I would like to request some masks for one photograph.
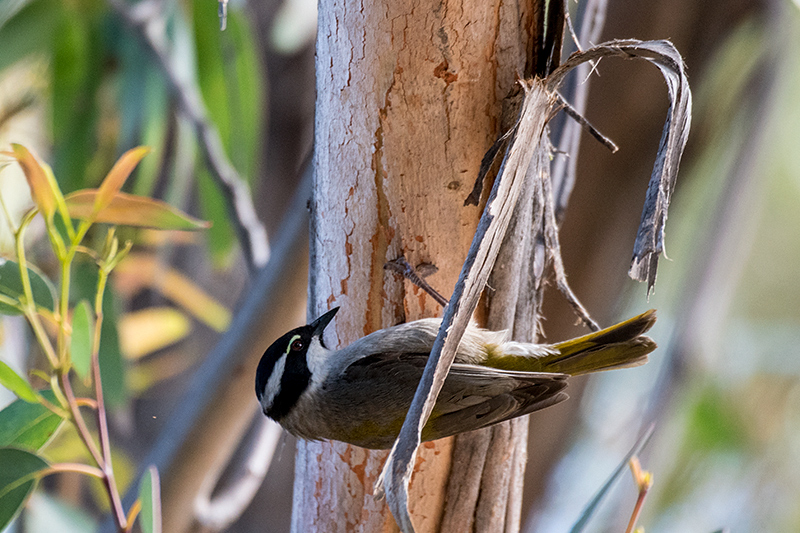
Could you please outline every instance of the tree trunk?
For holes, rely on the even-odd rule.
[[[317,58],[316,175],[312,205],[310,316],[315,317],[336,304],[342,306],[326,341],[342,347],[375,330],[401,322],[441,314],[439,306],[422,291],[383,268],[385,263],[403,254],[413,266],[428,262],[439,269],[427,281],[447,295],[453,288],[480,215],[480,208],[463,205],[477,174],[483,154],[498,136],[504,99],[513,91],[516,76],[525,72],[532,46],[532,15],[527,4],[499,1],[435,2],[425,5],[385,0],[356,4],[342,0],[320,1]],[[373,500],[372,487],[387,454],[332,442],[302,442],[298,445],[295,475],[293,531],[391,531],[397,528],[384,503]],[[439,530],[445,508],[460,504],[459,512],[475,516],[477,507],[484,506],[483,516],[502,515],[501,524],[517,513],[488,495],[518,490],[518,476],[525,454],[512,446],[527,429],[524,421],[512,433],[508,427],[487,431],[473,453],[459,452],[458,460],[483,472],[485,451],[491,444],[493,461],[515,466],[502,466],[505,478],[482,486],[473,478],[469,500],[455,499],[459,483],[451,482],[451,495],[445,500],[451,461],[452,440],[422,444],[411,488],[411,509],[418,532]]]

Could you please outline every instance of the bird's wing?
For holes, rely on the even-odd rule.
[[[455,363],[452,367],[440,393],[430,419],[423,432],[423,440],[431,440],[486,426],[540,409],[567,399],[563,391],[568,376],[563,374],[509,371],[475,365]],[[410,404],[428,358],[428,354],[394,352],[369,355],[358,360],[348,366],[342,374],[344,388],[348,390],[371,391],[372,405],[378,412],[383,404],[403,404],[406,410]]]
[[[553,405],[567,399],[567,395],[563,390],[567,384],[565,374],[507,371],[499,371],[491,368],[469,365],[456,365],[452,367],[438,400],[432,416],[423,433],[423,440],[435,439],[469,430],[479,429]]]

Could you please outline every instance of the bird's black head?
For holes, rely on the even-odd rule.
[[[271,418],[278,421],[288,413],[308,386],[312,375],[308,365],[307,355],[312,342],[318,341],[324,349],[322,337],[325,328],[340,308],[336,307],[318,318],[310,324],[290,331],[278,339],[266,350],[257,367],[255,386],[257,397],[264,413]]]

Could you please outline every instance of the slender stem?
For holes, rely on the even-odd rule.
[[[69,311],[69,293],[71,278],[71,260],[75,253],[71,249],[61,264],[61,286],[60,284],[61,293],[59,301],[59,315],[58,319],[59,323],[57,342],[59,362],[62,367],[69,368],[67,357],[67,348],[66,335]]]
[[[35,208],[25,214],[15,235],[15,242],[17,258],[19,266],[21,282],[23,287],[24,300],[22,303],[23,311],[33,330],[38,342],[42,348],[54,370],[59,368],[59,361],[55,351],[49,338],[44,330],[36,310],[27,265],[24,247],[24,234],[27,227],[37,212]]]
[[[103,319],[103,297],[108,277],[108,273],[102,265],[98,277],[98,283],[95,304],[95,311],[96,317],[91,356],[91,365],[95,387],[96,409],[100,443],[102,450],[104,464],[103,469],[109,495],[111,499],[114,514],[121,531],[125,531],[127,527],[127,519],[124,512],[119,492],[116,486],[113,470],[110,444],[99,362],[99,352],[100,338]]]
[[[94,399],[86,397],[80,397],[76,399],[77,404],[82,407],[88,407],[92,409],[97,409],[97,403]]]
[[[67,374],[63,372],[59,371],[58,376],[59,383],[64,392],[72,417],[74,423],[81,439],[89,451],[93,459],[98,466],[102,470],[104,465],[103,459],[79,410],[76,398]]]
[[[652,475],[648,472],[643,471],[637,456],[633,455],[629,461],[629,465],[639,492],[636,504],[629,522],[626,533],[632,533],[641,511],[646,496],[652,484]]]
[[[55,414],[63,418],[70,418],[71,414],[60,406],[56,405],[51,402],[46,398],[40,394],[37,394],[37,398],[40,403],[46,408]],[[77,404],[80,405],[80,400]]]
[[[648,490],[646,489],[640,490],[635,507],[626,530],[626,533],[631,533],[634,531],[635,525],[641,512]]]
[[[44,476],[54,473],[69,472],[74,472],[89,475],[101,479],[103,478],[103,472],[98,468],[83,464],[77,463],[58,463],[52,465],[48,468],[41,471],[41,475]]]

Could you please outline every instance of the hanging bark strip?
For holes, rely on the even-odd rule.
[[[556,99],[555,94],[565,75],[577,65],[609,56],[646,59],[656,65],[664,76],[669,90],[670,106],[646,198],[630,273],[635,280],[648,280],[648,295],[654,286],[658,256],[663,250],[664,225],[681,157],[688,137],[691,109],[691,96],[682,60],[674,46],[667,41],[646,42],[628,40],[606,43],[572,55],[543,82],[537,79],[521,81],[525,94],[517,124],[454,291],[443,317],[442,324],[424,373],[399,436],[376,484],[375,494],[380,497],[386,494],[389,506],[401,530],[407,533],[415,531],[408,508],[408,488],[421,432],[428,418],[454,358],[457,347],[475,308],[494,264],[534,154],[545,131],[545,126]],[[561,260],[551,186],[547,175],[543,184],[545,218],[543,234],[545,253],[554,263],[557,284],[584,322],[593,329],[598,328],[569,289]]]
[[[402,429],[376,485],[375,495],[382,496],[385,487],[388,503],[399,526],[405,532],[414,531],[408,507],[408,488],[415,455],[420,442],[420,433],[431,412],[437,396],[455,356],[457,346],[470,320],[493,266],[527,173],[534,151],[542,136],[555,99],[552,93],[548,94],[540,80],[521,82],[526,93],[516,131],[478,226],[474,239],[457,284],[443,317],[442,324],[420,384]]]
[[[604,57],[622,57],[628,59],[641,58],[653,63],[661,72],[667,84],[670,104],[647,192],[641,220],[634,246],[633,256],[629,273],[630,277],[638,281],[647,281],[647,293],[651,292],[655,283],[658,259],[664,248],[664,235],[668,208],[674,188],[680,162],[688,137],[691,121],[692,99],[682,58],[671,42],[665,40],[651,41],[627,40],[617,40],[602,44],[582,52],[575,52],[547,78],[547,88],[554,91],[561,83],[568,72],[582,63],[598,60]]]

